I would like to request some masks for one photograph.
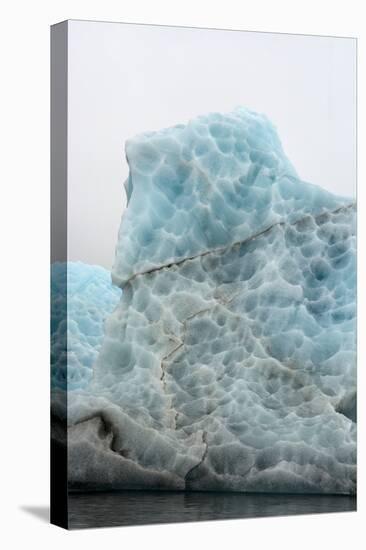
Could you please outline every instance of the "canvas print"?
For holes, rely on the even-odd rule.
[[[346,511],[356,510],[356,246],[355,39],[76,21],[67,21],[52,27],[52,230],[51,297],[51,490],[52,522],[64,527],[75,528]]]

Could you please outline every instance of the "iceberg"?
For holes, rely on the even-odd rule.
[[[125,144],[130,173],[125,186],[129,203],[121,221],[112,276],[115,288],[96,285],[90,288],[98,327],[94,336],[86,312],[77,305],[78,315],[87,317],[70,336],[75,358],[80,364],[74,383],[69,384],[67,420],[68,427],[69,485],[71,490],[158,488],[188,490],[351,494],[356,490],[356,273],[355,202],[301,180],[284,153],[275,129],[266,117],[240,107],[227,115],[214,113],[171,128],[139,135]],[[75,300],[84,301],[84,286],[76,286]]]
[[[55,262],[51,266],[51,390],[62,389],[70,391],[88,386],[93,374],[93,367],[99,352],[102,343],[104,321],[117,305],[121,295],[121,290],[112,285],[110,272],[100,266],[94,266],[78,262]]]

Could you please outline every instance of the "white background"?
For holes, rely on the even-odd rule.
[[[365,336],[359,331],[359,416],[361,426],[359,440],[359,512],[355,514],[326,515],[219,522],[200,524],[104,529],[68,533],[50,525],[25,509],[40,507],[43,511],[48,503],[48,439],[49,415],[48,384],[49,189],[49,24],[68,18],[93,19],[235,28],[258,30],[359,36],[359,162],[358,183],[359,225],[359,327],[365,327],[365,261],[364,257],[365,215],[365,107],[366,38],[362,13],[362,1],[276,0],[249,2],[187,0],[183,1],[136,0],[112,1],[105,0],[13,1],[2,8],[1,53],[1,130],[2,134],[1,189],[1,322],[1,485],[0,510],[2,548],[30,548],[51,549],[88,548],[155,548],[159,549],[234,548],[297,550],[346,549],[363,549],[366,517],[365,488],[366,463],[364,418],[365,414]]]
[[[229,112],[239,105],[267,115],[276,126],[285,151],[301,178],[321,186],[338,195],[355,196],[356,164],[355,146],[356,68],[355,60],[356,44],[355,39],[245,32],[77,21],[70,21],[68,25],[69,56],[68,61],[68,183],[68,254],[69,260],[102,265],[110,270],[113,263],[118,230],[125,203],[125,194],[122,185],[129,173],[124,153],[125,141],[139,133],[171,126],[210,112]]]

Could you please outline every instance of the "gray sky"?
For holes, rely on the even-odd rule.
[[[125,204],[123,183],[129,173],[124,154],[124,141],[140,132],[154,130],[185,122],[198,115],[213,111],[228,112],[240,105],[266,114],[276,126],[285,151],[301,178],[343,195],[354,196],[356,184],[356,131],[355,120],[356,98],[355,78],[356,64],[356,43],[354,39],[135,25],[128,24],[69,21],[68,95],[68,240],[69,260],[78,260],[111,268],[120,220]]]

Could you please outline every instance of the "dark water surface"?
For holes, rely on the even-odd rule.
[[[69,494],[69,529],[100,527],[141,525],[147,524],[184,522],[293,515],[342,512],[356,511],[356,496],[320,495],[252,494],[208,492],[173,492],[151,491],[122,491],[124,492]]]

